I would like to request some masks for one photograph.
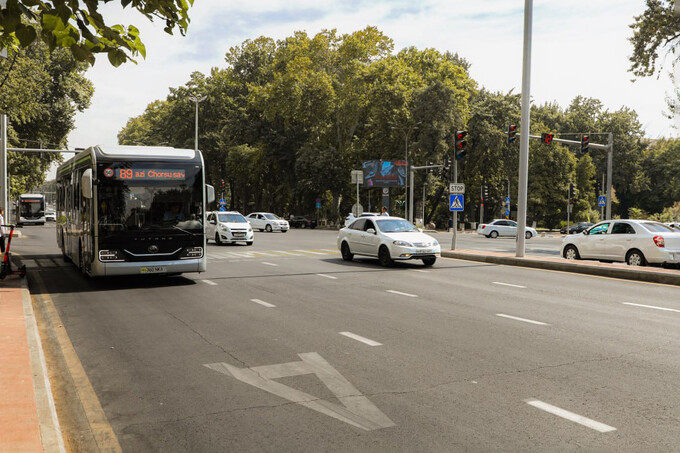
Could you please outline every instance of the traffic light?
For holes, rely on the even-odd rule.
[[[483,201],[486,201],[488,198],[488,187],[487,185],[483,185]]]
[[[221,180],[221,188],[224,189],[225,187],[225,181],[223,180]]]
[[[428,168],[426,171],[427,174],[431,174],[434,173],[435,168]],[[431,162],[428,162],[427,165],[430,166],[435,165]]]
[[[465,138],[467,134],[467,131],[456,131],[455,136],[454,146],[455,150],[455,158],[458,160],[462,159],[466,154],[465,148],[467,144]]]
[[[444,165],[442,169],[442,176],[446,179],[451,179],[451,160],[449,159],[450,160],[445,160],[443,165]]]
[[[509,125],[507,135],[508,133],[507,142],[508,144],[512,143],[516,140],[517,126],[515,125]]]
[[[583,135],[581,138],[581,153],[584,154],[588,152],[589,144],[589,136],[587,135]]]
[[[575,197],[575,187],[573,183],[570,183],[569,188],[569,203],[572,203]]]
[[[541,141],[546,144],[552,144],[553,138],[554,138],[554,134],[550,133],[542,133],[541,136]]]

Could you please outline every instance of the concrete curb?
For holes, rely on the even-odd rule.
[[[465,260],[488,263],[567,272],[645,282],[658,283],[680,286],[680,271],[666,270],[653,270],[646,268],[624,268],[609,264],[594,263],[590,264],[586,263],[554,260],[547,260],[536,257],[527,257],[521,258],[505,255],[487,255],[479,253],[452,251],[442,251],[440,256],[444,257]]]

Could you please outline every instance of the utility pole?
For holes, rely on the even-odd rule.
[[[528,177],[529,145],[530,115],[530,101],[531,54],[532,36],[532,22],[533,0],[525,0],[524,15],[523,60],[522,86],[521,101],[521,120],[520,143],[518,194],[518,220],[516,257],[524,257],[525,251],[525,240],[527,205]]]
[[[426,181],[423,185],[423,190],[422,209],[422,215],[423,229],[425,226],[424,218],[425,216],[425,203],[426,197],[425,195],[427,183]]]
[[[605,175],[603,172],[602,177],[602,181],[600,194],[604,194],[605,192]],[[600,209],[600,213],[601,215],[600,220],[604,220],[604,206],[601,206]]]
[[[458,212],[453,210],[453,224],[452,222],[453,230],[451,248],[451,250],[455,250],[457,241],[457,220],[458,222],[457,216]],[[457,184],[458,170],[457,160],[454,155],[453,164],[453,182]]]
[[[484,205],[485,201],[484,196],[484,186],[485,182],[483,181],[481,186],[480,187],[480,225],[484,223],[483,221],[484,217]]]
[[[191,95],[189,96],[188,96],[191,101],[195,102],[195,151],[198,151],[198,104],[203,101],[208,97],[204,95],[202,96],[195,96]]]
[[[0,200],[1,206],[5,211],[5,218],[9,219],[10,214],[9,199],[9,179],[7,169],[7,130],[8,120],[7,115],[3,113],[0,116],[0,179]],[[4,223],[9,224],[8,219]]]
[[[613,133],[608,133],[608,148],[607,171],[607,178],[606,219],[608,220],[612,218],[612,213],[611,211],[613,190],[612,189],[612,182],[613,160]]]

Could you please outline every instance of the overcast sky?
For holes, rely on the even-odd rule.
[[[284,0],[196,0],[190,12],[191,23],[186,37],[166,35],[160,22],[150,23],[141,16],[109,7],[107,11],[115,21],[137,25],[147,48],[147,60],[113,69],[104,55],[87,74],[96,86],[91,107],[76,117],[76,127],[69,137],[69,147],[85,147],[97,144],[115,144],[117,134],[129,118],[141,114],[149,102],[167,97],[169,87],[184,85],[192,71],[208,72],[212,67],[225,67],[224,55],[228,48],[249,39],[264,35],[279,39],[301,29],[312,35],[323,29],[335,28],[341,33],[349,33],[373,24],[395,41],[395,52],[407,46],[457,52],[471,63],[471,75],[481,85],[492,91],[521,90],[523,13],[524,2],[520,0],[487,0],[474,2],[469,0]],[[599,98],[609,110],[615,110],[625,105],[637,111],[648,137],[674,136],[679,133],[663,115],[665,94],[672,89],[667,77],[653,77],[632,82],[628,59],[631,49],[629,40],[633,18],[644,10],[644,0],[581,0],[555,1],[535,0],[534,5],[532,95],[534,102],[556,101],[565,108],[576,95]]]

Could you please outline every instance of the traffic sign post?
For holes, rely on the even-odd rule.
[[[598,198],[598,206],[601,207],[605,207],[607,203],[606,202],[606,195],[600,195]]]
[[[449,199],[449,210],[455,213],[458,212],[462,212],[464,209],[464,195],[460,194],[450,194]]]

